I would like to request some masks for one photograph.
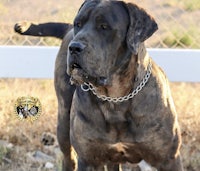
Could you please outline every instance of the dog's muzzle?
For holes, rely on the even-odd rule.
[[[82,65],[83,65],[81,61],[81,56],[84,51],[84,49],[87,47],[83,43],[74,41],[72,41],[69,45],[68,47],[69,53],[67,73],[71,76],[70,82],[72,83],[70,84],[77,84],[79,85],[84,83],[82,82],[88,82],[94,84],[92,85],[104,86],[109,84],[109,82],[107,78],[106,77],[98,76],[94,76],[90,75]]]

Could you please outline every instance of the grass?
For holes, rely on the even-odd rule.
[[[171,28],[170,33],[166,34],[166,35],[163,39],[163,43],[169,47],[186,48],[198,48],[198,44],[200,43],[199,36],[197,35],[200,35],[200,31],[198,27],[194,26],[190,26],[190,28],[188,29],[184,29],[180,27],[177,27]]]
[[[56,97],[53,85],[53,80],[27,79],[0,79],[0,124],[0,139],[7,140],[17,146],[19,146],[24,149],[24,155],[27,151],[31,151],[43,148],[40,142],[40,138],[43,132],[50,132],[56,135],[57,111],[57,104]],[[200,170],[200,152],[199,154],[200,146],[200,117],[199,113],[200,109],[200,83],[171,83],[171,88],[179,118],[179,122],[182,130],[183,143],[181,151],[184,164],[186,171],[194,171]],[[38,97],[42,104],[42,113],[40,117],[33,123],[28,122],[17,119],[14,113],[13,108],[15,102],[17,98],[23,96],[29,96]],[[20,150],[15,157],[16,162],[12,163],[11,168],[14,168],[17,161],[24,161],[23,156],[19,156]],[[4,156],[7,152],[6,149],[0,149],[0,156]],[[61,164],[61,160],[59,157],[56,164],[59,168]],[[22,166],[27,164],[25,161]],[[1,171],[1,164],[0,169]]]
[[[179,7],[185,9],[187,11],[195,11],[200,9],[200,1],[198,0],[180,0],[182,1],[178,0],[170,0],[166,2],[165,1],[165,5],[167,5],[175,7]]]
[[[26,145],[26,143],[35,144],[36,146],[40,146],[40,141],[38,141],[38,137],[40,137],[42,132],[50,132],[55,133],[56,128],[57,112],[57,103],[54,89],[53,84],[53,80],[32,80],[16,79],[12,80],[8,79],[0,79],[0,98],[1,96],[0,102],[1,106],[0,107],[0,123],[1,121],[0,130],[0,138],[5,139],[9,141],[14,144]],[[16,117],[14,110],[14,105],[18,97],[22,97],[23,96],[30,96],[39,98],[42,105],[42,113],[38,120],[32,124],[25,121],[19,121]],[[45,123],[45,126],[42,124]],[[43,130],[38,130],[41,129]]]
[[[0,146],[0,164],[1,164],[5,156],[9,153],[9,149],[3,146]]]

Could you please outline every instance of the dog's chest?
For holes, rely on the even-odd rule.
[[[122,123],[127,121],[127,119],[125,113],[127,112],[125,108],[121,108],[123,107],[120,105],[109,103],[106,104],[101,106],[101,111],[104,116],[106,122],[110,124]]]
[[[78,153],[84,156],[91,156],[91,159],[96,158],[95,162],[101,160],[110,160],[114,162],[119,162],[130,161],[139,162],[141,158],[137,153],[136,150],[140,151],[140,147],[138,146],[138,142],[142,141],[143,134],[140,136],[144,129],[141,126],[141,119],[136,112],[136,117],[133,113],[134,109],[132,108],[131,103],[122,103],[118,104],[108,103],[92,104],[85,100],[86,103],[78,103],[78,100],[75,100],[72,106],[73,106],[71,116],[71,129],[70,134],[72,143],[77,152]]]
[[[127,108],[127,106],[123,106],[118,104],[109,104],[108,102],[108,104],[101,106],[101,114],[103,115],[106,128],[106,133],[114,139],[118,139],[123,136],[124,136],[124,134],[128,132],[131,123],[130,114]]]

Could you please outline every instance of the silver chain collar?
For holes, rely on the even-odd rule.
[[[149,63],[146,74],[138,86],[129,94],[125,96],[121,97],[111,97],[103,95],[98,95],[95,89],[91,83],[85,83],[81,85],[81,89],[86,92],[90,90],[91,92],[92,90],[92,93],[100,99],[104,101],[113,102],[115,103],[127,101],[127,100],[131,99],[139,93],[146,84],[148,81],[151,75],[152,69],[152,65],[150,61]],[[84,87],[86,86],[87,88]]]

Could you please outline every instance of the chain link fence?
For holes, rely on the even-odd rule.
[[[153,0],[129,0],[129,2],[133,2],[137,4],[142,7],[155,18],[159,26],[159,30],[146,42],[147,47],[160,48],[189,48],[196,49],[200,48],[200,1],[198,0]],[[13,28],[15,24],[20,21],[28,21],[40,23],[43,22],[63,22],[72,23],[74,16],[75,18],[76,13],[83,1],[84,0],[76,0],[72,1],[62,0],[48,0],[47,2],[42,0],[0,0],[0,45],[32,45],[51,46],[55,46],[60,45],[61,41],[54,38],[42,38],[26,36],[21,36],[14,32]]]

